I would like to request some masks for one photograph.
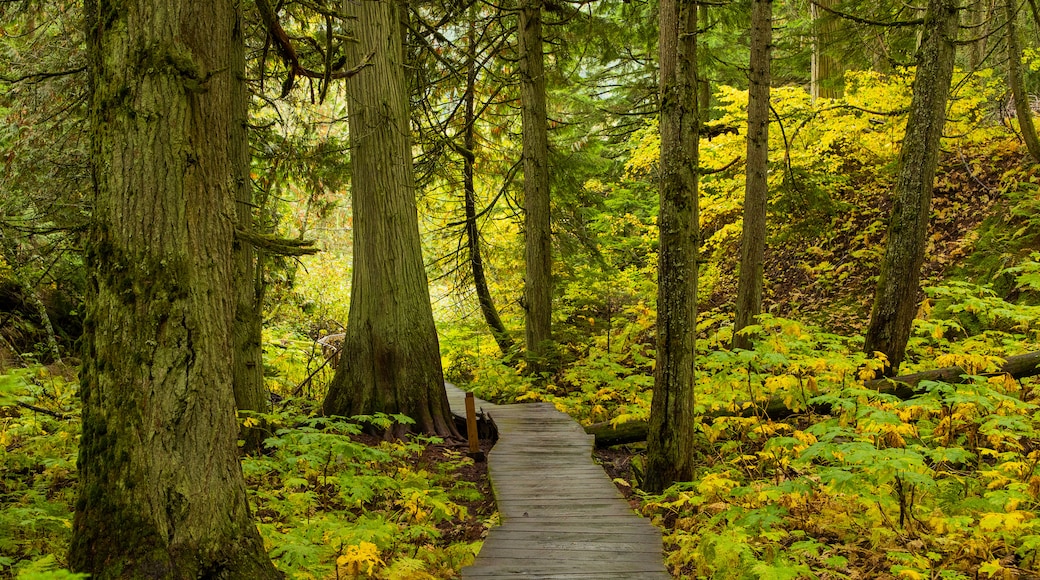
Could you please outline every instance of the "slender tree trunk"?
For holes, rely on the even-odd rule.
[[[402,37],[401,7],[395,0],[347,1],[344,8],[356,23],[353,33],[357,41],[348,43],[347,59],[356,63],[372,52],[371,66],[346,82],[351,146],[354,262],[349,317],[337,370],[324,402],[324,413],[331,415],[371,414],[378,412],[406,414],[416,421],[415,428],[425,433],[457,437],[445,390],[439,348],[421,250],[416,203]]]
[[[660,211],[658,220],[660,240],[658,274],[657,353],[648,445],[646,475],[643,485],[648,491],[659,492],[672,483],[691,479],[694,465],[693,444],[696,426],[694,414],[697,295],[697,266],[699,239],[698,212],[698,145],[699,135],[696,62],[697,9],[693,0],[660,0],[660,70],[661,110]]]
[[[918,302],[920,272],[925,252],[931,198],[955,56],[955,41],[958,30],[959,8],[956,0],[929,0],[921,44],[918,54],[911,106],[900,154],[899,173],[893,194],[894,204],[889,224],[887,241],[864,347],[865,352],[881,352],[887,357],[889,366],[885,373],[889,376],[897,372],[904,356]]]
[[[233,165],[227,139],[232,130],[232,35],[236,22],[235,1],[192,2],[185,0],[86,0],[85,5],[91,85],[90,117],[95,202],[87,249],[90,276],[81,385],[83,427],[78,463],[80,492],[74,520],[70,559],[73,570],[91,573],[93,578],[278,578],[251,517],[238,455],[232,372],[232,243],[234,223]]]
[[[836,8],[839,0],[818,0],[810,3],[810,8],[814,31],[813,48],[811,59],[811,96],[814,101],[819,98],[840,98],[843,94],[843,81],[844,69],[839,60],[832,55],[832,46],[838,39],[841,32],[841,21],[833,14],[817,6],[817,2],[825,8]]]
[[[256,249],[248,242],[237,239],[234,243],[234,278],[235,312],[233,331],[233,371],[235,400],[238,409],[265,413],[270,411],[269,397],[263,381],[262,350],[262,285],[258,284],[261,266]],[[246,70],[245,42],[242,17],[240,13],[233,33],[231,58],[233,79],[231,141],[229,149],[234,172],[237,227],[248,232],[254,230],[252,183],[250,173],[251,156],[249,148],[248,118],[249,112],[249,92],[245,77]],[[257,449],[266,433],[265,428],[244,428],[242,435],[246,442],[246,449]]]
[[[766,210],[768,195],[768,141],[770,85],[771,81],[770,68],[772,33],[772,0],[754,0],[752,7],[751,49],[749,83],[747,157],[740,269],[735,309],[735,320],[732,347],[746,349],[752,346],[750,337],[737,332],[754,322],[754,318],[761,313],[766,226]]]
[[[1030,104],[1030,99],[1026,90],[1022,67],[1022,51],[1017,32],[1017,0],[1004,0],[1005,15],[1007,19],[1006,32],[1008,59],[1008,77],[1020,130],[1030,156],[1036,162],[1040,162],[1040,139],[1037,134]]]
[[[469,31],[470,45],[467,61],[467,84],[465,96],[465,117],[463,162],[463,179],[465,202],[467,247],[475,289],[482,314],[502,354],[506,355],[513,349],[513,341],[499,315],[488,286],[480,246],[480,236],[477,219],[474,167],[476,147],[475,122],[475,89],[477,73],[476,60],[476,36],[475,17],[471,14]]]
[[[520,73],[522,109],[525,228],[525,332],[528,368],[533,374],[547,369],[551,346],[552,269],[551,240],[546,91],[541,14],[542,0],[522,0],[519,19]]]
[[[62,363],[60,348],[58,344],[53,324],[47,311],[46,306],[25,274],[16,269],[13,272],[14,281],[18,284],[22,291],[24,299],[36,312],[44,331],[47,344],[47,348],[53,362]]]
[[[709,78],[707,78],[708,73],[704,72],[698,79],[698,108],[701,118],[705,121],[710,120],[711,102],[711,86]],[[706,3],[698,5],[698,13],[699,25],[703,28],[707,28],[712,25],[709,20],[709,5]],[[701,52],[697,57],[704,62],[711,62],[711,55],[708,50],[702,47]]]

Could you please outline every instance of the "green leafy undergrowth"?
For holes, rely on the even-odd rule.
[[[440,439],[414,436],[406,441],[383,441],[361,434],[366,423],[384,430],[393,422],[411,422],[407,417],[378,415],[351,419],[301,419],[296,427],[282,429],[265,442],[270,454],[245,458],[243,465],[260,531],[278,567],[294,578],[368,577],[414,579],[454,577],[460,567],[471,563],[479,549],[489,512],[467,508],[481,505],[485,494],[472,482],[458,479],[456,471],[472,466],[472,460],[454,451],[438,446]],[[275,424],[285,417],[267,416]]]
[[[409,422],[408,417],[383,415],[346,419],[312,419],[299,411],[313,406],[313,400],[285,399],[271,415],[243,417],[247,425],[264,418],[272,425],[288,425],[266,441],[266,454],[242,458],[254,515],[272,559],[291,578],[374,578],[419,579],[456,577],[460,567],[471,562],[493,515],[493,504],[485,499],[488,489],[478,488],[479,472],[473,461],[432,438],[414,436],[405,441],[384,441],[361,433],[367,424],[382,431],[393,422]],[[78,578],[66,571],[76,484],[75,462],[79,435],[79,405],[73,373],[69,369],[37,367],[0,373],[0,578]]]
[[[827,398],[834,411],[826,416],[795,416],[779,422],[757,417],[717,419],[700,423],[700,468],[692,482],[677,484],[661,495],[645,497],[644,512],[665,528],[669,564],[676,574],[710,578],[1005,578],[1017,571],[1040,572],[1040,521],[1035,517],[1040,504],[1040,477],[1036,470],[1040,455],[1035,443],[1040,427],[1040,402],[1033,384],[1022,384],[1004,377],[976,377],[968,384],[924,383],[925,392],[907,402],[858,387]]]
[[[0,375],[0,577],[37,578],[78,578],[60,570],[67,567],[66,553],[71,531],[72,509],[75,499],[75,461],[78,448],[79,423],[78,400],[70,370],[57,366],[17,369]]]

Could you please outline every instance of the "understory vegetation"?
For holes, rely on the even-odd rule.
[[[315,400],[285,393],[271,414],[242,416],[244,426],[265,425],[275,430],[265,441],[263,452],[243,456],[242,466],[247,482],[252,510],[272,560],[291,578],[385,578],[414,579],[455,577],[461,567],[473,562],[485,531],[496,519],[484,470],[458,448],[434,437],[410,436],[407,440],[389,441],[363,433],[368,425],[382,429],[394,422],[411,422],[408,417],[380,415],[342,419],[314,419]],[[73,369],[62,365],[36,366],[8,370],[0,378],[0,576],[26,579],[86,578],[64,571],[76,495],[76,457],[79,433],[79,406]],[[273,393],[281,393],[280,384],[298,383],[308,377],[309,341],[275,340],[268,373]]]

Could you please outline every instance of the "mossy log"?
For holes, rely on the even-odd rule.
[[[967,372],[961,367],[953,366],[889,378],[877,379],[865,382],[864,387],[881,393],[893,395],[905,401],[920,392],[918,385],[925,381],[937,381],[949,383],[964,383]],[[613,426],[608,422],[595,423],[584,428],[586,432],[595,436],[595,446],[601,448],[621,444],[646,441],[648,426],[646,421],[630,421]],[[763,405],[753,405],[737,410],[725,409],[703,413],[702,418],[711,419],[724,416],[761,416],[776,420],[781,420],[798,413],[829,414],[831,409],[828,404],[816,404],[804,409],[794,410],[774,398]],[[1016,379],[1020,379],[1040,375],[1040,351],[1009,357],[996,373],[984,373],[984,375],[998,375],[1007,374]]]

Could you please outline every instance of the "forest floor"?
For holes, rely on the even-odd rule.
[[[497,508],[488,473],[486,460],[476,460],[456,466],[453,473],[456,481],[472,483],[482,496],[478,499],[456,499],[455,503],[467,508],[465,517],[443,522],[437,525],[442,534],[441,540],[447,543],[469,543],[483,540],[488,530],[486,523],[497,512]],[[443,444],[428,444],[421,455],[417,456],[412,467],[416,470],[425,469],[435,470],[438,465],[454,461],[453,455],[462,450],[459,445]],[[493,441],[482,439],[480,448],[485,459],[493,446]],[[366,441],[370,445],[378,445],[378,441]]]

